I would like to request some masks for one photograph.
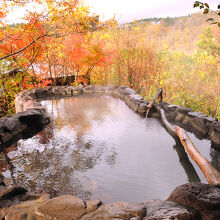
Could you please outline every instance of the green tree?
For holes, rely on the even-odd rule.
[[[200,40],[197,45],[198,45],[199,48],[205,51],[210,55],[214,56],[215,57],[220,56],[220,43],[216,41],[213,35],[212,34],[211,29],[209,26],[202,34]]]

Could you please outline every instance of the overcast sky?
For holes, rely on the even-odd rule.
[[[85,4],[90,6],[90,11],[100,15],[102,20],[106,20],[111,18],[115,15],[117,20],[121,23],[129,22],[138,19],[153,17],[165,17],[170,16],[170,17],[186,15],[196,12],[196,9],[193,9],[194,0],[84,0]],[[9,16],[10,23],[20,22],[19,18],[21,18],[24,14],[24,9],[21,8],[14,11],[14,13]],[[211,9],[216,10],[219,0],[203,0],[210,4]],[[33,8],[33,5],[30,5],[29,8]]]
[[[111,18],[114,14],[120,23],[131,21],[135,19],[139,19],[153,17],[165,17],[169,16],[171,17],[178,16],[187,15],[196,11],[193,7],[194,0],[83,0],[86,4],[90,5],[91,11],[101,15],[102,18],[106,19]],[[211,9],[216,10],[219,0],[203,0],[210,4]]]

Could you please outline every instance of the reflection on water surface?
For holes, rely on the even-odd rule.
[[[25,185],[32,191],[37,192],[45,191],[54,195],[71,194],[76,195],[84,199],[100,199],[105,202],[119,201],[138,202],[153,198],[157,198],[166,199],[172,190],[179,185],[191,181],[198,181],[207,182],[201,172],[194,163],[188,157],[182,147],[177,144],[156,119],[146,119],[142,118],[129,109],[122,100],[106,96],[86,96],[82,96],[55,100],[41,101],[51,115],[53,119],[50,125],[42,132],[30,139],[19,141],[17,145],[12,147],[8,153],[14,168],[12,177],[7,166],[2,168],[8,184],[13,184],[13,178],[18,183]],[[202,153],[217,166],[219,166],[219,156],[216,151],[210,151],[210,143],[206,140],[201,141],[197,139],[191,133],[191,137]]]

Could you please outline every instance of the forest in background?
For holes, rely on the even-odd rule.
[[[103,33],[103,31],[98,34],[107,36],[109,47],[115,49],[116,53],[114,63],[106,69],[98,68],[92,75],[92,83],[97,84],[109,84],[126,85],[136,90],[148,100],[152,98],[159,88],[163,88],[164,92],[164,101],[171,103],[189,107],[196,111],[215,117],[220,118],[220,75],[219,71],[220,65],[220,27],[213,25],[209,25],[206,21],[209,16],[199,13],[184,17],[159,19],[155,18],[152,20],[149,19],[137,21],[124,25],[119,28]]]
[[[164,101],[171,103],[189,107],[196,111],[215,117],[220,118],[220,28],[216,25],[211,25],[206,21],[209,17],[218,18],[214,13],[205,14],[199,13],[177,18],[162,18],[144,19],[119,26],[115,20],[101,22],[98,16],[90,16],[88,8],[80,5],[78,1],[52,1],[46,0],[47,6],[50,10],[47,14],[38,14],[34,13],[27,15],[27,23],[11,25],[2,24],[0,31],[0,86],[2,90],[1,105],[1,116],[14,113],[14,101],[15,94],[23,90],[37,87],[42,87],[54,84],[54,78],[62,77],[64,82],[68,76],[74,76],[75,80],[71,85],[77,85],[81,83],[97,85],[105,85],[109,84],[129,86],[134,89],[148,100],[152,98],[159,88],[164,88]],[[18,53],[14,53],[24,48],[29,45],[26,49]],[[13,54],[8,58],[6,54]],[[58,8],[56,4],[61,4]]]

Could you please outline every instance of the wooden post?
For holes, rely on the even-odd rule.
[[[149,112],[155,102],[159,95],[160,99],[159,103],[160,102],[162,102],[162,88],[160,88],[157,93],[150,102],[147,107],[146,117],[148,117]]]
[[[220,174],[211,164],[207,159],[203,157],[194,145],[189,137],[185,131],[185,130],[177,126],[175,126],[175,130],[180,139],[181,142],[184,147],[190,156],[197,164],[205,176],[208,182],[213,185],[220,186]]]

